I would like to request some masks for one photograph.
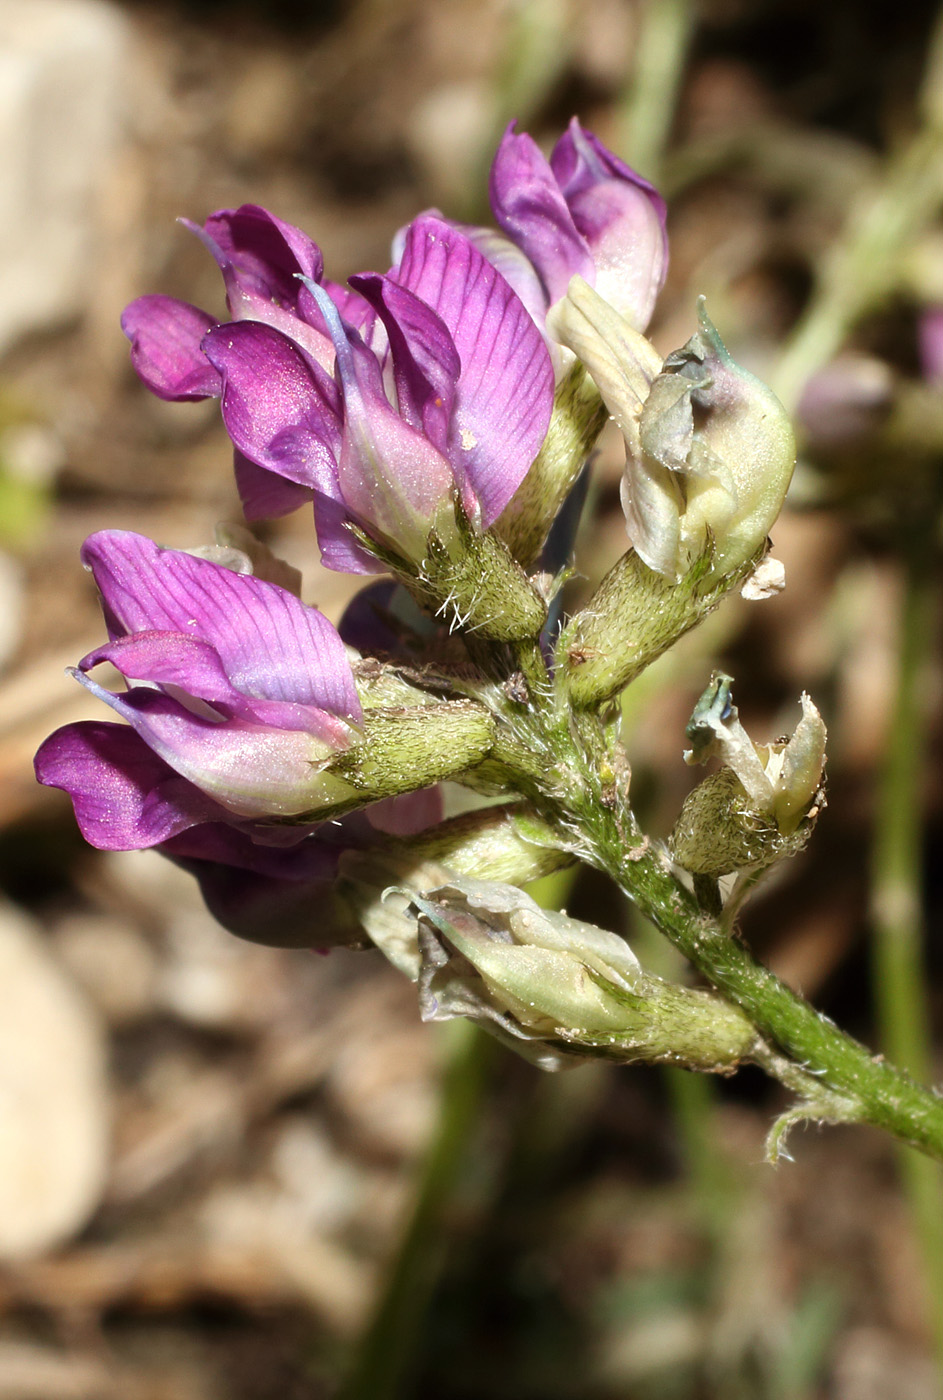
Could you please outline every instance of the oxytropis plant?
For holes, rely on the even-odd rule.
[[[734,590],[759,600],[784,585],[768,539],[791,479],[795,441],[784,410],[769,389],[733,361],[701,305],[693,337],[663,361],[644,334],[666,271],[665,209],[658,193],[574,120],[546,159],[529,136],[508,129],[493,161],[490,193],[497,229],[460,225],[424,212],[396,237],[391,270],[330,283],[315,243],[258,206],[219,211],[193,230],[219,265],[225,287],[225,318],[163,295],[141,297],[123,319],[137,374],[165,400],[219,398],[246,517],[253,521],[310,505],[325,566],[371,577],[337,628],[299,596],[299,578],[239,526],[194,551],[163,548],[136,534],[107,530],[89,538],[82,556],[100,591],[109,640],[80,661],[74,675],[123,721],[76,723],[54,733],[36,755],[38,780],[68,791],[85,838],[107,850],[153,847],[194,873],[214,914],[236,934],[288,947],[375,946],[417,983],[423,1018],[469,1017],[547,1069],[595,1056],[725,1073],[758,1061],[798,1096],[770,1135],[773,1156],[789,1123],[802,1118],[872,1121],[932,1152],[943,1153],[943,1107],[934,1096],[848,1038],[755,962],[735,933],[736,912],[759,877],[806,842],[821,804],[826,730],[808,696],[790,740],[756,745],[739,723],[728,676],[713,675],[687,729],[687,761],[717,763],[686,800],[667,845],[639,830],[619,735],[620,697],[637,676]],[[576,860],[603,869],[703,975],[701,990],[651,976],[619,935],[540,909],[519,886]],[[580,479],[604,422],[612,418],[626,440],[622,493],[628,548],[579,613],[562,616]],[[116,694],[93,678],[108,661],[127,682]],[[447,815],[453,785],[466,790],[459,815]]]

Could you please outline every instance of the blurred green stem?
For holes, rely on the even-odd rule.
[[[716,1120],[717,1096],[713,1077],[666,1065],[662,1070],[673,1112],[677,1136],[689,1182],[690,1195],[700,1226],[713,1245],[723,1240],[728,1228],[735,1184],[731,1165],[719,1142]],[[633,917],[631,943],[644,966],[668,981],[684,981],[684,960],[673,946],[662,938],[647,919]]]
[[[894,291],[905,271],[905,251],[937,215],[943,200],[943,127],[932,125],[923,128],[886,168],[878,184],[867,191],[852,208],[845,228],[824,262],[816,292],[785,345],[770,383],[789,412],[794,411],[806,381],[836,355],[856,322]]]
[[[714,1246],[724,1239],[730,1222],[735,1183],[733,1171],[719,1140],[716,1121],[717,1097],[713,1080],[706,1075],[669,1067],[664,1070],[695,1205],[704,1232]]]
[[[445,1029],[449,1050],[441,1091],[438,1124],[418,1181],[412,1214],[382,1284],[376,1308],[357,1349],[348,1378],[340,1392],[339,1400],[393,1400],[404,1394],[416,1361],[422,1329],[449,1241],[444,1219],[467,1151],[469,1137],[478,1118],[485,1082],[490,1044],[477,1026],[465,1021],[454,1021]]]
[[[657,182],[665,147],[675,112],[679,84],[696,16],[692,0],[642,0],[640,28],[633,57],[631,78],[625,90],[621,123],[622,129],[621,149],[630,163],[649,179]]]
[[[896,692],[875,821],[872,881],[873,964],[875,993],[882,1045],[890,1058],[922,1081],[932,1080],[932,1040],[927,995],[921,891],[922,875],[922,777],[928,753],[925,672],[935,641],[937,617],[937,581],[927,527],[910,532],[904,554],[905,574],[900,608]],[[904,1147],[900,1163],[915,1232],[923,1258],[931,1320],[939,1363],[943,1369],[943,1168]],[[927,520],[932,529],[936,513],[928,512]]]
[[[825,260],[814,295],[785,346],[770,383],[790,413],[794,411],[806,381],[837,354],[855,323],[896,289],[906,275],[906,252],[939,214],[943,199],[943,11],[940,7],[931,37],[919,101],[920,129],[886,165],[876,181],[853,205],[844,229]]]

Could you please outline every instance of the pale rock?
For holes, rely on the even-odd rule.
[[[22,566],[17,559],[5,552],[0,552],[0,668],[5,668],[14,656],[22,638],[25,616]]]
[[[105,1040],[100,1023],[85,1000],[54,960],[33,923],[9,906],[0,906],[0,1259],[17,1259],[39,1254],[66,1239],[82,1227],[100,1199],[105,1180],[109,1150],[109,1119]]]
[[[84,310],[102,183],[122,125],[123,91],[129,43],[128,24],[115,5],[97,0],[0,0],[0,145],[5,155],[0,167],[0,353],[22,333],[64,323]]]
[[[461,198],[480,162],[482,149],[491,137],[494,124],[494,115],[486,84],[480,80],[466,78],[434,88],[417,101],[407,130],[410,148],[435,186],[453,199]]]
[[[54,932],[54,948],[69,971],[90,996],[109,1022],[115,1025],[128,1025],[152,1012],[155,1005],[158,971],[157,957],[144,935],[126,920],[95,914],[72,913],[59,920]]]

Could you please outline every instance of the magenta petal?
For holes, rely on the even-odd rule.
[[[290,340],[274,328],[250,320],[220,326],[205,336],[204,351],[222,378],[222,413],[226,428],[237,449],[251,461],[303,487],[317,489],[330,495],[337,495],[335,463],[340,444],[339,406],[336,389],[331,379]]]
[[[372,338],[373,330],[377,319],[374,309],[359,292],[351,288],[322,277],[320,284],[330,297],[345,324],[357,330],[366,344],[375,349]],[[305,287],[305,294],[316,304],[309,290]]]
[[[127,679],[178,687],[192,696],[214,704],[231,705],[239,700],[240,695],[227,676],[217,652],[211,645],[195,636],[166,631],[153,630],[132,633],[97,647],[80,661],[79,670],[87,671],[104,662],[110,663]]]
[[[435,218],[423,215],[410,226],[397,278],[437,312],[449,330],[462,362],[451,426],[449,456],[460,482],[468,482],[480,505],[482,529],[493,523],[516,491],[546,436],[552,408],[555,375],[546,345],[533,320],[508,283],[460,231]]]
[[[500,143],[491,169],[490,192],[492,206],[498,225],[521,247],[541,276],[551,304],[564,295],[573,275],[578,274],[592,285],[594,277],[594,262],[585,240],[575,225],[557,180],[549,164],[529,135],[515,133],[512,122]]]
[[[574,118],[553,152],[551,163],[576,226],[590,248],[596,268],[595,290],[630,319],[637,330],[646,328],[666,275],[668,258],[665,204],[653,186],[615,156]]]
[[[432,525],[455,485],[451,464],[424,434],[401,418],[387,399],[379,363],[357,334],[343,325],[336,308],[322,288],[311,282],[310,289],[317,298],[334,343],[336,358],[336,375],[341,387],[344,414],[343,433],[337,472],[339,495],[354,519],[410,557],[423,558]]]
[[[338,630],[344,641],[362,654],[383,655],[396,655],[402,647],[402,634],[390,611],[397,591],[406,592],[394,579],[386,578],[367,585],[352,597],[338,623]]]
[[[324,949],[340,945],[363,943],[363,930],[348,908],[335,897],[333,884],[343,843],[322,839],[321,832],[328,830],[334,835],[341,823],[308,835],[303,843],[285,851],[258,846],[244,831],[220,824],[195,827],[163,845],[162,852],[189,871],[198,880],[204,900],[215,919],[236,935],[267,946]]]
[[[194,827],[172,840],[170,851],[175,857],[206,860],[237,865],[256,873],[292,880],[329,879],[336,873],[338,853],[343,847],[329,840],[320,839],[316,832],[334,832],[339,824],[322,825],[319,829],[291,828],[294,839],[290,845],[276,846],[256,839],[265,829],[258,824],[248,823],[229,824],[217,821],[210,824]]]
[[[145,537],[128,532],[107,531],[91,536],[83,548],[83,559],[95,575],[112,638],[135,632],[163,631],[188,634],[211,643],[233,685],[246,695],[313,706],[345,719],[360,720],[361,711],[346,651],[335,629],[317,609],[302,604],[294,595],[277,586],[175,550],[163,550]]]
[[[171,401],[217,397],[221,388],[220,377],[201,349],[202,337],[218,322],[205,312],[188,303],[163,295],[148,295],[133,301],[122,314],[121,326],[131,345],[132,365],[144,384],[160,398]]]
[[[315,303],[301,279],[321,275],[321,252],[305,235],[255,206],[243,206],[241,210],[223,211],[209,219],[204,227],[185,219],[179,220],[206,246],[222,272],[231,319],[237,321],[249,320],[275,327],[305,349],[313,360],[329,370],[332,359],[331,343],[325,333],[323,321]]]
[[[658,215],[663,228],[666,221],[667,209],[664,201],[654,186],[630,167],[596,138],[592,132],[583,129],[578,119],[574,117],[556,144],[550,159],[550,167],[567,201],[608,179],[615,179],[631,185],[644,193]]]
[[[326,567],[338,572],[356,574],[384,574],[388,569],[361,546],[349,527],[352,522],[351,513],[345,504],[317,492],[314,495],[314,511],[316,531],[322,562]]]
[[[296,309],[302,288],[298,280],[299,275],[319,281],[323,272],[323,260],[319,247],[298,228],[279,219],[259,205],[245,204],[236,209],[218,211],[207,219],[204,230],[231,261],[239,291],[269,300],[275,300],[285,307]]]
[[[245,695],[231,683],[214,648],[195,636],[163,631],[150,631],[119,638],[94,650],[81,660],[79,669],[85,673],[102,662],[109,662],[128,680],[141,681],[158,686],[196,712],[203,708],[207,717],[213,719],[236,718],[281,729],[304,731],[333,748],[344,748],[349,741],[349,729],[344,721],[316,706],[291,701],[263,699]],[[203,707],[195,707],[190,701],[207,702]]]
[[[386,329],[392,362],[399,413],[406,422],[422,431],[440,452],[446,452],[451,411],[461,364],[450,334],[439,316],[412,292],[392,279],[375,274],[363,274],[350,279],[352,285],[376,310]]]
[[[57,729],[41,746],[34,761],[38,782],[67,791],[73,802],[77,821],[85,839],[98,849],[117,850],[138,849],[162,843],[198,823],[218,820],[225,813],[215,802],[180,776],[146,745],[132,729],[120,724],[87,721]]]
[[[313,500],[313,489],[296,484],[253,462],[236,448],[234,452],[234,471],[236,484],[246,519],[252,521],[284,516]]]
[[[465,235],[485,258],[506,280],[523,303],[539,328],[543,332],[548,304],[547,294],[540,279],[526,254],[506,235],[488,227],[463,224],[455,224],[459,231]]]
[[[152,689],[134,689],[120,695],[107,691],[81,672],[75,672],[77,679],[130,725],[146,744],[176,772],[233,814],[253,818],[302,816],[323,800],[318,784],[318,760],[325,756],[323,747],[304,731],[278,729],[234,719],[223,721],[206,719],[179,701]]]

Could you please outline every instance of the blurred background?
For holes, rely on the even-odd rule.
[[[97,604],[77,551],[92,529],[129,527],[174,547],[209,543],[215,522],[240,516],[216,405],[159,403],[134,378],[117,318],[132,297],[157,290],[223,310],[216,266],[175,218],[260,202],[319,241],[331,277],[388,265],[390,235],[424,206],[486,222],[485,175],[497,137],[512,116],[549,147],[574,112],[669,198],[672,266],[651,334],[663,354],[689,338],[699,293],[736,357],[772,382],[799,419],[803,446],[790,505],[773,534],[788,590],[762,605],[732,601],[647,674],[625,699],[625,729],[638,805],[652,834],[666,836],[694,777],[681,763],[684,722],[715,664],[734,674],[740,712],[758,740],[794,727],[800,690],[811,691],[830,726],[829,804],[809,846],[749,906],[743,934],[766,962],[852,1032],[928,1079],[940,1078],[943,799],[938,598],[943,411],[943,28],[930,0],[872,8],[846,0],[323,0],[0,0],[0,1400],[721,1400],[932,1400],[943,1392],[943,1191],[939,1170],[863,1128],[795,1132],[792,1164],[764,1165],[764,1136],[785,1098],[756,1070],[719,1083],[663,1070],[590,1066],[551,1078],[466,1033],[419,1024],[414,990],[376,955],[269,951],[229,938],[204,911],[190,878],[149,852],[105,856],[82,845],[63,795],[33,785],[30,756],[49,730],[99,709],[63,672],[101,638]],[[618,496],[621,445],[605,438],[579,551],[584,594],[626,547]],[[627,933],[653,968],[683,977],[669,952],[598,878],[543,891],[579,916]],[[307,512],[272,525],[266,538],[305,573],[305,597],[337,619],[351,580],[321,569]]]

